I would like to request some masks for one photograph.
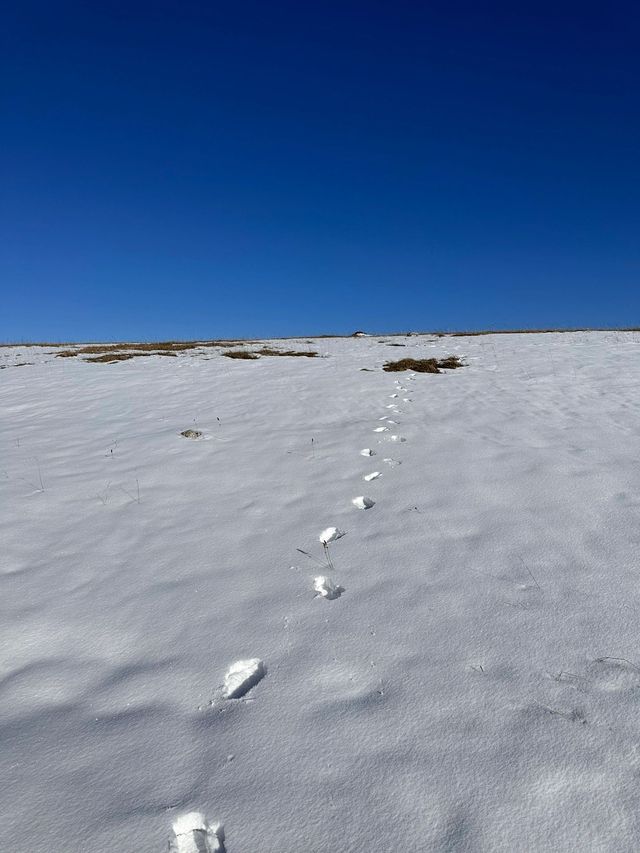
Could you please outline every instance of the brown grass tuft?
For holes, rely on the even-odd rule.
[[[186,429],[179,434],[186,438],[193,439],[197,439],[202,436],[202,432],[198,430],[190,429]]]
[[[312,351],[298,351],[290,350],[284,351],[278,350],[268,347],[264,347],[256,351],[259,354],[263,356],[278,356],[301,357],[316,357],[318,352]]]
[[[417,359],[407,358],[396,361],[392,361],[386,362],[383,366],[383,370],[389,372],[398,372],[408,370],[423,373],[439,374],[442,369],[453,369],[465,366],[457,356],[451,356],[440,360],[434,358],[424,359]]]
[[[258,359],[259,356],[251,352],[244,350],[230,350],[221,354],[224,355],[223,356],[234,359],[254,360]]]
[[[138,353],[116,352],[106,353],[85,359],[83,361],[94,363],[112,363],[132,359],[138,356],[147,356],[152,354],[150,353]]]

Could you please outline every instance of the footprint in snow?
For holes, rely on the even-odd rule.
[[[241,660],[232,664],[225,675],[223,696],[228,699],[234,699],[241,698],[259,682],[266,674],[266,668],[263,662],[257,658]]]
[[[331,578],[324,576],[319,576],[314,579],[314,588],[317,597],[323,597],[329,600],[338,599],[345,590],[342,586],[336,584]]]
[[[375,451],[369,448],[365,448],[360,451],[360,455],[365,456],[372,456],[376,455]]]
[[[640,668],[630,660],[612,657],[602,657],[596,659],[587,670],[588,683],[600,691],[608,693],[637,692],[640,685]]]
[[[223,825],[219,823],[211,825],[203,814],[198,812],[192,812],[179,817],[174,821],[172,826],[175,838],[169,844],[169,853],[225,853],[224,841],[225,837]]]
[[[356,508],[364,510],[371,508],[375,505],[375,501],[368,497],[364,496],[358,496],[352,500],[352,503]]]
[[[336,527],[327,527],[319,536],[319,540],[324,546],[346,535],[344,531]]]
[[[365,475],[364,474],[363,480],[367,482],[373,481],[381,476],[381,472],[375,471],[369,474]]]

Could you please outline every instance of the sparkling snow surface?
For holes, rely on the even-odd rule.
[[[640,849],[640,339],[637,333],[572,333],[439,338],[424,336],[387,339],[406,348],[390,348],[381,337],[316,340],[320,358],[227,359],[213,348],[102,365],[55,357],[52,348],[0,348],[0,447],[0,811],[3,852],[20,853],[163,853],[183,815],[195,812],[224,823],[228,853],[350,853],[600,851],[631,853]],[[461,355],[468,366],[440,375],[383,373],[388,359]],[[223,698],[230,665],[258,659],[265,668],[240,700]],[[351,502],[373,468],[363,446],[385,461],[384,476],[366,483],[373,507],[358,513]],[[400,386],[408,389],[392,436],[373,433]],[[313,591],[316,577],[336,577],[349,592],[332,600]],[[331,525],[348,534],[323,547],[318,536]],[[203,433],[195,442],[179,435],[189,428]],[[197,828],[174,843],[196,843]]]

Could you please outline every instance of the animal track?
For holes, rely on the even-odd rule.
[[[234,699],[241,698],[259,682],[266,674],[266,668],[263,662],[257,658],[237,661],[233,663],[225,675],[224,682],[224,696],[228,699]]]
[[[602,657],[595,660],[589,669],[589,679],[601,690],[605,692],[620,692],[630,690],[637,690],[640,686],[640,669],[630,661],[621,658],[609,657]]]
[[[179,817],[174,821],[172,826],[175,837],[169,847],[170,853],[225,853],[224,839],[225,839],[224,829],[221,823],[210,825],[204,814],[197,812],[192,812]]]
[[[342,537],[345,535],[345,531],[335,527],[327,527],[319,536],[319,541],[324,545],[325,545]]]
[[[358,496],[352,500],[352,504],[357,508],[365,510],[373,507],[376,503],[372,499],[365,496]]]
[[[338,599],[345,590],[342,586],[338,585],[331,579],[325,576],[317,576],[314,580],[314,589],[318,596],[323,597],[330,600]]]
[[[369,474],[365,475],[364,474],[363,480],[367,482],[369,482],[378,478],[381,476],[381,472],[375,471]]]

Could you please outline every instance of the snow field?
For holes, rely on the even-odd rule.
[[[150,358],[108,366],[71,364],[29,353],[34,365],[0,373],[2,479],[0,571],[4,667],[0,680],[1,805],[7,849],[20,852],[27,824],[33,853],[61,844],[68,853],[122,851],[165,850],[170,824],[197,809],[225,820],[229,853],[383,849],[443,851],[637,850],[639,809],[637,565],[639,336],[596,333],[448,339],[406,338],[411,355],[465,355],[469,367],[447,375],[414,377],[397,459],[384,458],[389,470],[371,485],[372,512],[355,513],[349,499],[367,471],[357,451],[393,387],[386,373],[360,373],[388,356],[376,339],[324,342],[331,358],[230,363],[225,358]],[[264,660],[269,675],[238,698],[209,702],[231,661],[244,688]],[[203,820],[174,833],[179,853],[225,843]],[[315,570],[329,560],[349,590],[337,603],[316,588],[318,578],[337,586],[332,573]],[[193,423],[209,441],[185,441],[179,433]],[[293,574],[288,567],[296,551],[312,555]],[[320,529],[325,523],[349,534],[338,540]]]

